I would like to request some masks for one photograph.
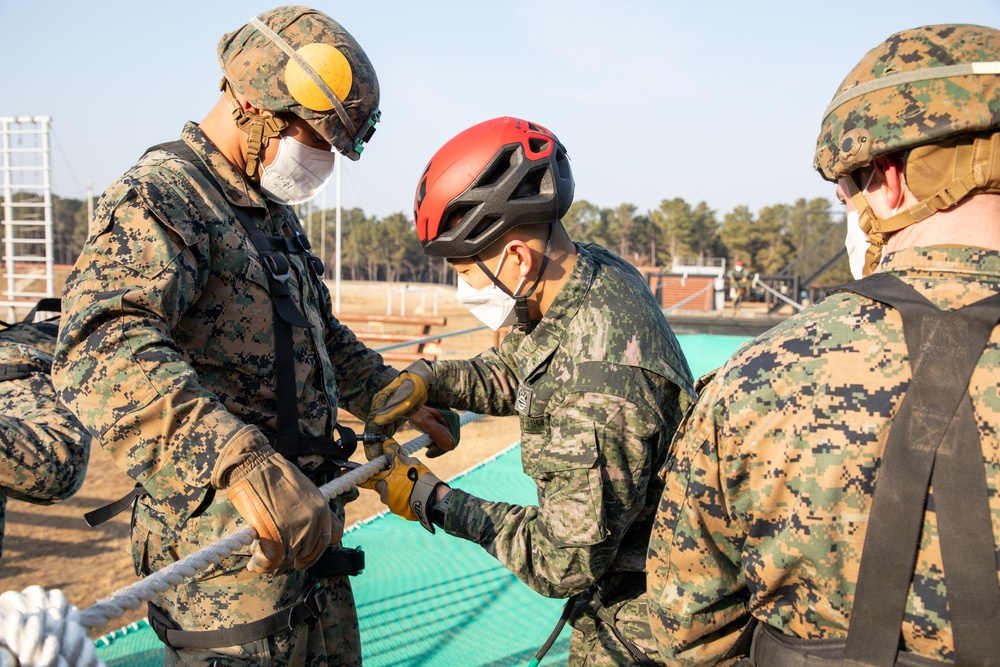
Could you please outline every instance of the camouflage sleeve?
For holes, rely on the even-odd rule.
[[[208,489],[217,453],[245,425],[220,404],[214,395],[201,387],[195,372],[170,336],[185,311],[198,299],[207,283],[210,265],[208,232],[194,220],[191,228],[173,229],[169,220],[185,217],[181,214],[163,215],[161,208],[185,205],[181,192],[150,193],[148,184],[140,193],[137,187],[126,188],[113,200],[107,193],[95,217],[94,228],[66,285],[63,300],[64,315],[53,364],[53,382],[60,398],[101,441],[117,465],[182,518],[193,512]]]
[[[539,448],[536,461],[524,461],[525,468],[539,486],[539,505],[526,507],[481,499],[456,489],[445,516],[445,531],[481,544],[516,576],[540,594],[561,599],[583,590],[603,575],[617,556],[620,542],[644,505],[655,457],[653,442],[660,436],[661,423],[649,408],[619,397],[593,392],[563,395],[561,404],[553,408],[544,446]]]
[[[647,582],[650,625],[660,653],[670,665],[725,665],[720,659],[734,642],[748,617],[748,593],[741,567],[742,548],[746,531],[741,519],[733,514],[726,479],[735,479],[719,460],[720,440],[726,436],[717,428],[723,417],[720,374],[704,391],[679,428],[672,444],[672,457],[663,474],[665,485],[650,538],[647,562]]]
[[[432,363],[435,375],[434,385],[429,392],[428,403],[495,416],[506,416],[516,414],[514,407],[514,392],[519,383],[514,370],[504,359],[496,348],[490,348],[473,359],[450,361],[436,361]]]
[[[69,411],[57,404],[54,391],[46,373],[33,373],[27,377],[0,383],[0,490],[4,496],[38,504],[48,504],[67,498],[78,490],[83,481],[89,455],[90,435]]]

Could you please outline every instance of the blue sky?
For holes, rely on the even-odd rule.
[[[867,50],[898,30],[931,23],[960,22],[1000,27],[1000,3],[995,0],[914,0],[886,3],[752,2],[509,0],[502,2],[385,0],[381,2],[314,3],[349,29],[373,60],[381,82],[383,121],[360,163],[344,162],[343,204],[379,216],[412,209],[413,190],[427,160],[442,143],[467,126],[500,115],[518,115],[551,128],[569,148],[579,198],[609,208],[628,201],[644,212],[673,197],[705,202],[721,216],[740,204],[752,208],[820,195],[833,199],[832,189],[810,167],[821,114],[839,82]],[[0,0],[2,83],[0,87],[0,116],[47,115],[53,118],[53,187],[58,196],[84,198],[88,181],[99,194],[150,145],[177,138],[185,120],[201,120],[217,99],[221,73],[214,52],[219,38],[275,4],[253,0],[138,2],[33,0],[29,3]],[[333,207],[332,186],[325,194],[326,206]]]

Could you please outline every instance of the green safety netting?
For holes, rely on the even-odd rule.
[[[366,554],[366,570],[353,580],[363,643],[364,664],[368,667],[443,667],[460,666],[495,667],[528,664],[559,618],[563,601],[543,598],[521,583],[478,545],[438,532],[432,536],[418,525],[385,513],[348,529],[343,542],[349,546],[362,546]],[[522,472],[519,446],[514,446],[452,480],[453,484],[484,498],[531,505],[537,502],[534,482]],[[144,621],[126,627],[97,640],[98,654],[110,667],[143,667],[163,664],[160,642]],[[722,364],[748,337],[688,335],[678,336],[695,378]],[[569,645],[568,626],[543,660],[543,665],[566,664]]]

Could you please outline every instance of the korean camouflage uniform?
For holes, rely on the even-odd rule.
[[[29,324],[17,324],[0,331],[0,555],[2,551],[6,499],[11,498],[37,504],[50,504],[67,498],[77,491],[83,482],[89,455],[90,435],[69,410],[58,402],[50,380],[54,336]]]
[[[893,418],[908,388],[911,370],[899,312],[855,293],[838,293],[777,326],[737,352],[702,390],[697,404],[678,430],[650,543],[648,567],[650,619],[661,654],[678,665],[730,664],[722,658],[750,615],[789,636],[807,639],[842,639],[846,637],[879,464]],[[953,247],[908,248],[886,256],[879,271],[898,276],[941,309],[954,310],[1000,291],[1000,252]],[[933,510],[925,512],[914,578],[908,595],[902,633],[905,650],[918,656],[954,660],[936,517]],[[1000,450],[995,427],[1000,420],[1000,330],[996,328],[969,384],[984,457],[994,538],[1000,542]]]
[[[268,200],[221,155],[194,124],[188,122],[181,137],[203,161],[225,192],[224,196],[194,167],[163,151],[152,151],[106,191],[98,208],[90,235],[64,294],[64,327],[55,358],[55,382],[62,398],[98,436],[117,464],[150,492],[137,507],[131,545],[137,574],[145,575],[222,537],[243,523],[224,492],[214,492],[209,482],[217,456],[229,440],[249,424],[274,433],[276,428],[275,347],[272,308],[261,258],[235,219],[230,205],[246,206],[254,221],[273,234],[298,228],[291,208]],[[374,393],[398,374],[333,318],[329,292],[301,254],[288,254],[292,298],[313,327],[293,329],[296,382],[300,428],[308,436],[331,436],[338,405],[364,417]],[[293,570],[262,576],[245,570],[250,552],[238,554],[156,600],[184,630],[222,629],[256,620],[295,600],[303,590],[307,574]],[[208,660],[234,655],[249,664],[355,665],[361,662],[356,612],[347,576],[324,579],[331,600],[316,625],[305,624],[267,639],[217,652],[167,651],[167,662]],[[330,504],[343,520],[342,498]]]
[[[653,514],[663,486],[656,474],[665,461],[668,443],[693,393],[689,368],[676,340],[644,280],[633,267],[600,246],[580,245],[572,274],[530,336],[514,331],[496,347],[471,360],[434,362],[436,378],[428,400],[489,415],[520,415],[522,468],[538,484],[538,507],[486,501],[455,488],[446,499],[444,527],[448,533],[479,543],[526,584],[546,597],[565,598],[598,584],[624,635],[647,653],[656,656],[648,625],[643,580],[646,548]],[[597,622],[589,604],[578,605],[572,619],[571,665],[614,665],[631,663],[632,658],[608,628]]]

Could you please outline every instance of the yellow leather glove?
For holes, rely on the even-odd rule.
[[[317,560],[331,542],[339,541],[343,533],[343,525],[331,511],[327,500],[314,484],[293,464],[272,450],[269,445],[257,443],[244,429],[224,449],[213,475],[213,484],[227,489],[228,497],[242,517],[256,530],[259,540],[246,569],[253,572],[263,573],[275,571],[290,562],[297,570],[305,570]]]
[[[423,527],[432,533],[436,531],[430,519],[430,513],[434,504],[437,488],[445,483],[438,478],[418,459],[403,454],[399,445],[391,438],[384,441],[385,454],[391,461],[388,469],[377,474],[365,482],[361,486],[378,492],[381,500],[393,514],[410,521],[419,521]]]
[[[427,362],[421,359],[412,364],[404,370],[390,383],[374,396],[366,422],[366,431],[392,435],[398,427],[423,406],[427,399],[428,390],[434,379],[433,367]],[[364,450],[369,461],[383,454],[383,447],[379,445],[366,445]]]

